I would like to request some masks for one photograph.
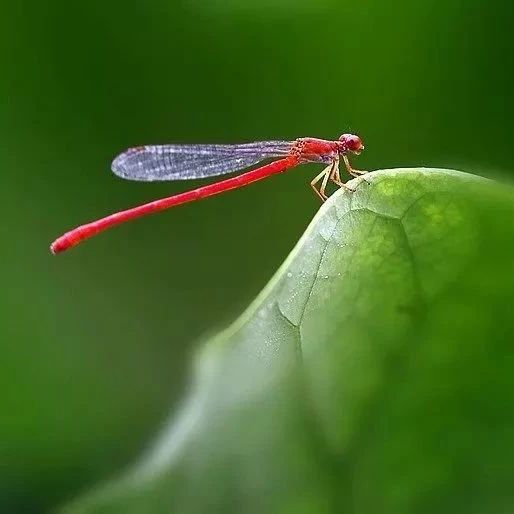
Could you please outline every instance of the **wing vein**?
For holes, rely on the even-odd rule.
[[[230,173],[258,163],[263,160],[275,157],[279,157],[289,154],[293,143],[284,141],[268,141],[233,145],[149,145],[131,148],[117,156],[112,163],[112,169],[115,174],[126,179],[142,181],[158,181],[194,179],[215,176]]]

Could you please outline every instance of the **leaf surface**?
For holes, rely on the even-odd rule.
[[[194,382],[188,398],[154,445],[133,470],[68,506],[69,514],[193,514],[200,513],[291,514],[342,513],[367,514],[508,512],[513,511],[514,441],[513,262],[514,237],[513,194],[479,178],[452,170],[416,169],[379,170],[352,182],[356,192],[338,191],[325,203],[287,260],[261,294],[234,324],[205,344],[195,363]]]

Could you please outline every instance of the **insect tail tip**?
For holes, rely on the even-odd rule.
[[[59,244],[59,240],[55,240],[57,241],[52,242],[49,248],[51,253],[54,255],[55,255],[61,252],[62,250],[62,249]]]

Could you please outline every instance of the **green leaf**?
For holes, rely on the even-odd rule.
[[[195,379],[188,399],[160,438],[135,469],[71,505],[66,511],[73,514],[243,513],[247,514],[386,513],[485,513],[514,511],[514,389],[513,306],[514,274],[512,252],[514,248],[513,195],[488,181],[456,171],[428,169],[400,169],[375,172],[352,182],[357,192],[338,191],[325,203],[289,257],[259,297],[233,325],[206,344],[196,361]]]

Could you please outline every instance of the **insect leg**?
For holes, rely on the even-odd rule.
[[[337,160],[336,162],[335,160],[335,165],[330,178],[335,184],[342,188],[344,188],[350,191],[354,192],[355,190],[351,188],[344,183],[342,181],[340,176],[339,165],[339,160]]]
[[[351,165],[347,156],[343,154],[343,160],[344,160],[347,171],[350,175],[354,177],[358,177],[366,174],[368,171],[354,169]],[[369,184],[370,182],[365,179],[366,178],[361,177],[362,179],[363,180]]]
[[[324,202],[327,198],[324,191],[325,191],[326,185],[332,173],[335,161],[334,161],[321,171],[310,183],[311,187],[320,198]],[[319,191],[316,187],[316,184],[321,180],[323,180]]]

